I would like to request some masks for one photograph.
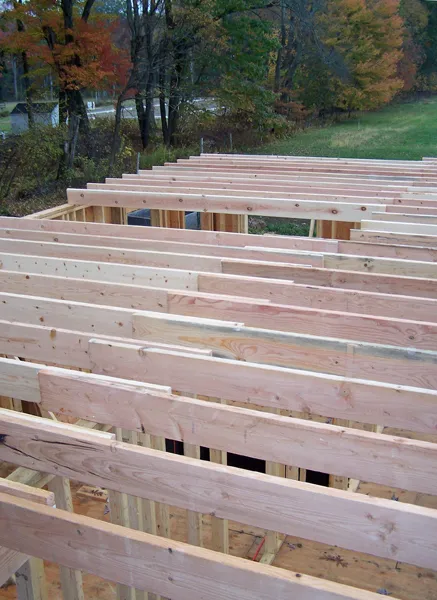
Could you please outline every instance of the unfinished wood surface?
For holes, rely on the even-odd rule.
[[[370,423],[374,422],[415,431],[435,432],[437,424],[435,391],[352,379],[335,376],[231,360],[204,357],[122,343],[115,341],[93,341],[83,336],[79,338],[81,352],[88,360],[82,359],[81,363],[99,373],[158,384],[169,383],[173,388],[203,395],[211,393],[237,401],[246,398],[248,402],[265,406],[324,415]],[[13,381],[8,376],[11,361],[2,358],[0,376],[6,393],[13,392]],[[34,380],[37,374],[33,366],[22,365],[20,381]],[[17,326],[7,331],[10,337],[15,330],[18,336],[31,336],[30,329]],[[36,340],[36,353],[41,357],[41,342]],[[66,345],[74,345],[75,337],[66,337]],[[297,391],[295,396],[288,393],[290,386]],[[70,354],[70,366],[77,366]],[[55,340],[55,352],[60,349]],[[53,361],[68,362],[57,359],[54,355]],[[191,375],[192,371],[197,373],[195,379]]]
[[[311,190],[294,192],[289,190],[287,192],[246,189],[234,189],[234,185],[217,185],[204,183],[195,185],[190,182],[184,186],[155,182],[135,180],[122,179],[104,183],[92,183],[87,185],[87,190],[137,191],[148,191],[152,192],[170,194],[183,190],[184,194],[195,195],[201,193],[205,193],[219,196],[235,198],[241,197],[252,198],[272,198],[288,200],[315,200],[346,202],[354,204],[361,204],[368,202],[375,204],[391,204],[394,200],[387,194],[386,196],[371,194],[355,196],[352,190],[349,195],[341,191],[317,190],[311,194]],[[401,198],[400,192],[397,197]]]
[[[0,519],[6,526],[0,529],[1,542],[12,531],[21,534],[13,540],[16,545],[28,547],[46,559],[60,561],[71,567],[85,569],[108,580],[116,578],[119,582],[160,593],[177,600],[198,600],[207,593],[210,598],[217,600],[223,597],[223,582],[226,581],[226,596],[233,600],[264,600],[266,596],[272,594],[279,600],[287,600],[292,596],[299,600],[377,600],[379,596],[370,592],[321,580],[316,578],[279,569],[228,556],[221,555],[219,562],[217,553],[176,542],[169,543],[154,536],[108,524],[85,516],[56,512],[55,518],[39,509],[34,504],[23,501],[8,502],[3,495],[0,500]],[[36,521],[51,535],[41,536],[35,526]],[[81,535],[81,545],[70,547],[69,540],[74,539]],[[136,556],[141,569],[137,568],[131,556]],[[56,535],[57,547],[51,542]],[[127,543],[130,551],[126,550]]]
[[[273,279],[283,279],[297,283],[310,284],[346,289],[362,289],[377,292],[436,298],[437,290],[436,280],[409,276],[397,276],[386,274],[378,274],[354,271],[341,271],[337,269],[320,268],[308,268],[303,266],[280,263],[270,263],[250,261],[243,262],[233,259],[222,259],[222,272],[227,274],[240,275]]]
[[[366,315],[272,303],[268,300],[264,301],[211,294],[176,292],[170,293],[163,289],[133,288],[131,296],[129,286],[119,294],[120,286],[95,282],[72,281],[43,278],[36,287],[31,284],[34,280],[38,283],[38,277],[18,273],[5,278],[0,271],[0,282],[4,281],[8,290],[14,294],[0,294],[3,305],[3,318],[10,320],[46,323],[50,326],[60,326],[67,310],[69,315],[71,327],[81,331],[91,331],[128,337],[132,336],[131,323],[135,308],[166,313],[231,321],[244,321],[245,325],[275,330],[401,346],[413,346],[419,349],[437,350],[437,324],[386,317]],[[106,310],[107,305],[126,308],[125,312]],[[38,297],[21,296],[28,291],[29,283],[34,294],[42,294]],[[46,299],[61,300],[64,304],[46,304],[42,297]],[[71,303],[76,297],[84,302]],[[115,320],[115,328],[109,324]],[[435,313],[430,318],[436,319]]]
[[[112,206],[142,208],[157,208],[171,210],[177,209],[183,206],[185,210],[200,211],[211,211],[215,213],[226,213],[303,218],[332,219],[333,215],[337,221],[359,221],[364,213],[368,214],[380,208],[381,204],[366,202],[356,204],[345,202],[330,201],[258,199],[251,197],[230,197],[213,194],[162,193],[143,191],[132,191],[67,189],[68,203],[75,204],[79,203],[106,206]]]
[[[363,231],[359,230],[352,230],[350,238],[359,241],[374,242],[384,244],[398,244],[418,246],[437,248],[437,236],[421,234],[412,234],[408,233],[376,231],[367,230]]]
[[[429,388],[434,389],[437,384],[435,366],[437,359],[437,354],[433,352],[364,343],[356,343],[328,338],[315,337],[246,327],[241,323],[222,322],[214,320],[144,312],[133,315],[133,338],[146,339],[150,342],[166,340],[181,345],[204,348],[215,352],[221,357],[279,366],[310,370],[334,374]]]
[[[211,447],[269,461],[267,474],[285,477],[285,470],[280,464],[293,464],[314,470],[343,475],[425,493],[436,493],[435,468],[437,445],[425,442],[401,441],[393,437],[308,421],[231,406],[217,405],[200,400],[153,392],[137,383],[116,383],[109,378],[105,381],[81,374],[61,375],[48,371],[39,373],[42,398],[41,407],[79,418],[89,418],[93,413],[96,420],[127,429],[182,441],[188,445]],[[193,532],[193,544],[200,545],[200,532]],[[141,528],[134,525],[131,518],[131,528]]]
[[[0,225],[7,236],[32,236],[36,239],[48,239],[52,241],[68,240],[73,235],[88,236],[80,240],[92,240],[93,237],[112,240],[116,237],[121,238],[120,242],[127,244],[156,243],[155,249],[158,248],[159,242],[191,244],[200,251],[201,245],[241,247],[249,246],[304,250],[324,252],[338,252],[341,246],[340,253],[350,253],[348,249],[350,246],[357,249],[357,245],[351,245],[345,242],[297,237],[266,235],[250,235],[188,230],[180,230],[160,228],[131,226],[127,228],[123,226],[111,225],[104,225],[96,223],[64,223],[60,221],[30,221],[7,217],[0,217]],[[392,249],[386,244],[379,244],[378,249],[383,256]],[[395,249],[399,251],[409,251],[401,242],[401,247]],[[372,247],[367,244],[362,244],[363,251]],[[38,230],[43,237],[37,238]],[[213,248],[209,248],[209,253],[213,252]],[[59,238],[60,232],[64,236]]]
[[[0,478],[0,493],[10,495],[17,498],[23,498],[33,502],[49,506],[54,506],[55,500],[53,492],[37,489],[22,483]],[[29,561],[30,556],[5,547],[0,547],[0,586],[2,585],[22,567]],[[23,597],[24,592],[29,589],[21,584],[20,589]],[[29,570],[29,564],[23,570]]]
[[[130,338],[161,344],[167,343],[182,347],[194,347],[217,352],[220,356],[253,362],[313,370],[316,363],[317,370],[332,374],[368,377],[376,380],[432,388],[436,385],[434,367],[437,357],[435,352],[406,347],[401,347],[312,336],[298,333],[247,327],[242,323],[164,314],[146,311],[138,312],[129,310],[34,297],[0,293],[4,315],[11,321],[27,321],[35,326],[42,322],[51,328],[49,342],[53,351],[53,340],[57,335],[52,328],[60,328],[67,322],[78,331],[99,335]],[[28,339],[23,352],[19,351],[14,354],[29,358]],[[60,364],[60,357],[52,362]]]
[[[251,299],[251,305],[266,303],[299,306],[368,315],[431,322],[436,319],[437,303],[435,299],[376,293],[359,290],[356,291],[298,284],[287,281],[268,280],[239,276],[198,273],[196,289],[202,292],[191,297],[207,298],[207,294],[220,294],[223,300],[237,297]],[[0,287],[16,294],[28,294],[30,288],[33,295],[89,303],[95,302],[103,305],[163,312],[168,311],[168,298],[170,291],[158,286],[123,284],[70,277],[66,278],[36,273],[0,270]],[[228,296],[231,290],[234,296]],[[176,290],[177,280],[174,284]]]
[[[16,574],[17,600],[48,600],[47,589],[44,571],[44,564],[42,559],[32,557],[27,560],[18,570]]]
[[[44,420],[40,418],[2,410],[0,428],[6,439],[0,446],[0,458],[23,466],[33,466],[68,477],[74,476],[84,483],[93,483],[99,486],[205,513],[213,513],[218,516],[280,532],[295,535],[421,566],[431,568],[436,565],[437,545],[437,514],[434,510],[297,482],[288,479],[260,474],[152,450],[100,437],[98,432],[85,432],[76,427]],[[44,435],[35,440],[35,428]],[[109,462],[111,469],[104,468]]]
[[[426,298],[388,294],[359,290],[350,290],[339,288],[330,288],[321,286],[300,284],[288,281],[270,280],[264,281],[260,278],[254,278],[221,274],[206,274],[200,273],[198,277],[198,291],[208,293],[228,294],[231,289],[233,295],[257,299],[263,298],[275,303],[343,311],[348,312],[386,316],[417,320],[434,321],[437,309],[437,300],[432,298]]]
[[[63,600],[84,600],[84,596],[82,574],[80,570],[71,569],[64,566],[60,566],[60,578],[63,597]],[[54,495],[56,503],[56,507],[65,511],[73,512],[73,503],[69,480],[62,477],[54,477],[48,484],[49,488]]]

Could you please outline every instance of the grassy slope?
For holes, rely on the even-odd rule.
[[[424,101],[390,106],[380,111],[361,115],[330,127],[309,129],[285,140],[279,140],[255,150],[254,153],[312,156],[394,159],[410,159],[419,160],[424,156],[437,156],[437,98]]]
[[[258,154],[269,154],[315,156],[420,160],[424,156],[437,156],[437,98],[425,101],[391,106],[380,111],[356,116],[344,122],[323,128],[314,128],[298,133],[294,136],[283,140],[279,140],[252,151]],[[250,222],[250,232],[257,233],[269,232],[285,235],[308,235],[309,225],[308,221],[252,218]]]

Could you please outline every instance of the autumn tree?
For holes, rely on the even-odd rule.
[[[40,76],[49,71],[54,74],[59,92],[60,123],[68,123],[69,134],[66,152],[67,162],[71,163],[72,152],[79,129],[90,141],[89,120],[82,93],[83,88],[92,89],[107,88],[120,82],[121,74],[120,63],[125,63],[125,54],[122,49],[115,48],[112,37],[115,22],[102,14],[91,15],[94,0],[87,0],[83,3],[73,0],[60,0],[59,4],[49,0],[33,0],[32,3],[15,3],[11,5],[5,17],[10,23],[16,22],[22,24],[15,29],[8,28],[2,44],[9,52],[25,55],[33,71]]]
[[[398,66],[402,56],[402,46],[404,30],[403,22],[399,14],[399,5],[397,0],[330,0],[322,13],[316,16],[321,39],[326,48],[334,50],[342,57],[349,71],[348,79],[343,80],[321,63],[316,54],[309,52],[302,63],[295,81],[299,96],[306,105],[350,111],[374,109],[390,101],[403,86],[402,81],[398,75]]]

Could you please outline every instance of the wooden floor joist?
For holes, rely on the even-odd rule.
[[[230,155],[203,155],[68,192],[68,204],[21,219],[0,217],[0,392],[0,461],[17,466],[0,485],[0,582],[18,569],[18,597],[46,600],[43,559],[61,564],[54,600],[95,600],[82,571],[114,582],[110,598],[121,600],[220,600],[224,599],[372,600],[384,593],[395,597],[388,582],[378,589],[371,577],[353,587],[271,566],[297,539],[369,558],[374,563],[390,560],[413,580],[437,574],[437,167],[432,160],[400,161]],[[248,216],[308,218],[311,230],[331,239],[248,234]],[[74,513],[69,479],[94,487],[107,500],[108,522]],[[234,557],[236,530],[256,532],[249,561]],[[128,211],[150,207],[152,227],[125,226]],[[201,231],[185,230],[185,211],[200,211]],[[31,403],[43,418],[9,410]],[[42,505],[50,493],[37,490],[46,485],[55,493],[56,507]],[[256,461],[259,472],[247,470],[245,461]],[[315,575],[339,577],[317,567]],[[403,593],[401,600],[418,600]]]

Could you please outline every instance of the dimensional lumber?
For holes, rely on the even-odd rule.
[[[132,338],[151,344],[164,344],[169,342],[174,346],[200,348],[216,352],[218,356],[293,368],[314,370],[314,363],[323,372],[340,375],[350,375],[363,378],[367,372],[372,379],[434,389],[437,384],[435,369],[437,352],[412,348],[350,341],[325,337],[247,327],[243,324],[204,318],[194,318],[143,311],[137,312],[126,309],[11,294],[0,294],[0,301],[4,307],[2,313],[8,320],[37,325],[44,322],[52,330],[50,344],[57,335],[53,328],[61,328],[66,322],[78,331],[99,335]],[[21,356],[28,358],[27,349]]]
[[[272,594],[279,600],[287,600],[291,597],[301,600],[380,600],[376,594],[355,588],[338,584],[217,553],[179,542],[171,541],[87,517],[73,514],[58,510],[54,513],[35,504],[21,500],[12,501],[6,496],[0,494],[0,542],[4,541],[13,534],[13,546],[28,548],[35,554],[52,561],[58,561],[73,568],[83,569],[109,580],[115,580],[126,585],[163,594],[176,600],[199,600],[207,594],[211,600],[218,600],[223,597],[223,582],[226,581],[226,596],[232,600],[265,600],[266,595]],[[141,564],[141,570],[132,562],[132,556],[136,556]],[[80,545],[70,543],[80,535]]]
[[[168,291],[164,289],[151,289],[78,280],[71,281],[43,276],[40,282],[37,277],[28,274],[0,272],[0,281],[14,296],[0,294],[0,300],[4,305],[4,319],[24,321],[19,311],[26,310],[22,302],[27,302],[25,295],[31,281],[36,283],[32,288],[33,293],[46,298],[63,300],[67,297],[73,300],[75,295],[84,304],[104,304],[129,309],[149,310],[165,313],[230,321],[242,321],[245,325],[281,331],[307,334],[398,346],[414,346],[419,349],[437,350],[437,323],[350,313],[282,304],[230,296],[192,292]],[[118,321],[127,324],[132,319],[132,310]],[[56,325],[53,320],[41,314],[38,321]],[[131,330],[110,332],[131,338]],[[84,330],[82,322],[72,322],[71,326],[79,330]],[[102,331],[93,323],[86,326],[86,330]],[[73,306],[70,302],[68,309],[73,319]],[[103,306],[99,311],[103,319],[105,315]],[[115,313],[108,312],[109,320]]]
[[[28,242],[42,241],[51,244],[55,242],[61,244],[60,252],[72,246],[84,246],[84,250],[90,246],[111,248],[110,262],[115,258],[121,262],[132,262],[136,255],[131,253],[114,253],[114,247],[132,250],[158,251],[162,253],[189,254],[225,258],[239,258],[245,260],[256,260],[300,263],[339,268],[346,259],[349,263],[348,268],[352,270],[359,270],[363,269],[384,272],[405,274],[405,263],[386,259],[399,259],[415,261],[414,271],[419,275],[431,277],[435,270],[433,265],[417,265],[418,262],[432,262],[436,260],[435,250],[397,246],[389,247],[360,242],[338,242],[328,253],[322,248],[316,251],[306,249],[304,243],[295,242],[296,248],[276,248],[268,247],[268,240],[273,240],[271,235],[262,246],[257,245],[240,248],[217,246],[209,244],[187,243],[179,241],[153,240],[109,237],[59,233],[55,234],[44,231],[27,231],[6,229],[0,231],[0,238],[14,240],[11,251],[16,247],[19,239]],[[29,245],[24,244],[24,248],[28,247],[30,252],[40,253],[44,245]],[[372,256],[370,264],[368,258],[362,259],[361,256]],[[4,246],[4,242],[0,241],[0,251]],[[155,255],[145,254],[144,259],[148,258]],[[129,254],[134,257],[129,261]],[[48,250],[54,246],[49,245]]]
[[[198,274],[195,292],[180,292],[189,297],[209,298],[213,299],[220,295],[222,300],[244,300],[254,306],[266,303],[299,306],[375,316],[380,316],[417,321],[433,322],[436,317],[437,303],[434,299],[349,290],[332,288],[328,290],[320,286],[307,286],[291,282],[271,280],[267,283],[261,279],[218,274]],[[55,275],[47,275],[31,272],[0,270],[0,282],[9,292],[17,294],[27,294],[30,285],[33,294],[48,298],[69,299],[73,301],[89,303],[101,303],[108,306],[116,306],[164,312],[168,309],[169,298],[177,299],[177,281],[173,282],[174,291],[158,286],[135,285],[74,277],[65,278]],[[227,295],[232,288],[234,296]],[[33,266],[33,270],[37,271],[37,264]],[[27,264],[29,270],[33,265]]]
[[[106,236],[93,236],[82,232],[81,234],[54,232],[39,230],[1,229],[0,237],[17,240],[53,242],[70,245],[100,246],[119,247],[134,250],[161,251],[178,253],[241,258],[245,259],[250,258],[268,260],[285,261],[290,260],[290,251],[293,262],[299,261],[300,255],[295,250],[307,252],[306,256],[311,257],[311,253],[317,252],[332,260],[337,255],[347,255],[383,257],[418,261],[432,262],[436,260],[436,250],[419,247],[401,246],[390,246],[382,244],[372,244],[368,242],[355,242],[341,241],[333,242],[330,246],[326,244],[318,245],[307,238],[297,238],[290,247],[271,236],[261,236],[265,239],[262,244],[253,236],[248,236],[248,247],[226,247],[202,240],[198,244],[193,237],[193,242],[178,240],[173,242],[165,239],[159,239],[133,238]],[[277,255],[273,256],[273,248]],[[233,242],[232,237],[229,242]]]
[[[85,368],[97,373],[161,385],[166,383],[176,390],[184,390],[188,393],[221,397],[226,396],[229,400],[285,410],[341,418],[369,423],[375,422],[414,431],[435,433],[437,429],[437,392],[427,389],[368,381],[312,372],[210,357],[182,352],[125,343],[115,340],[98,340],[73,332],[57,330],[56,337],[50,337],[50,329],[44,327],[10,324],[6,327],[0,321],[0,337],[36,340],[25,351],[29,359],[42,358],[49,362],[61,363],[68,366]],[[37,373],[44,366],[0,359],[0,377],[3,393],[28,400],[32,391],[35,402],[41,401]],[[290,387],[296,390],[296,395],[289,395]],[[51,341],[50,345],[44,343],[44,336]],[[17,379],[20,383],[19,388],[14,387]],[[65,338],[65,351],[61,341]]]
[[[309,285],[325,286],[344,289],[372,291],[382,293],[397,294],[435,298],[437,291],[437,281],[432,279],[353,271],[340,271],[336,269],[318,268],[308,268],[307,266],[282,263],[270,263],[255,261],[242,261],[231,259],[220,259],[221,271],[232,275],[284,280]],[[110,263],[87,260],[67,259],[19,254],[15,255],[0,253],[0,262],[6,270],[30,272],[71,277],[85,277],[96,280],[143,285],[151,284],[159,287],[192,289],[196,289],[199,271],[136,265],[117,264],[116,268]]]
[[[437,561],[437,514],[434,510],[307,484],[166,453],[108,439],[97,432],[86,432],[77,427],[0,409],[0,435],[4,436],[0,446],[0,458],[24,466],[29,466],[110,489],[204,513],[301,537],[305,536],[323,543],[333,543],[339,546],[432,569]],[[35,428],[39,431],[38,440],[34,436]]]
[[[21,483],[12,481],[6,479],[0,478],[0,495],[8,494],[12,497],[25,499],[36,503],[49,506],[53,506],[55,501],[53,493],[43,490],[37,489]],[[0,547],[0,586],[4,584],[19,569],[29,560],[29,555],[21,553],[8,547]]]
[[[338,160],[295,157],[200,156],[71,192],[105,200],[84,199],[21,219],[0,217],[0,385],[4,406],[17,408],[32,401],[36,414],[53,415],[53,421],[4,410],[0,413],[0,458],[20,465],[7,481],[49,483],[59,506],[71,510],[68,478],[109,490],[110,522],[125,526],[103,525],[106,556],[95,545],[97,535],[103,535],[100,522],[81,520],[89,529],[91,548],[82,541],[81,554],[65,545],[65,565],[61,562],[62,600],[83,600],[79,568],[91,572],[97,556],[108,562],[108,547],[117,560],[99,572],[117,583],[117,600],[220,599],[248,594],[246,562],[238,561],[221,578],[216,570],[229,559],[199,546],[228,551],[228,518],[240,529],[260,535],[247,556],[261,562],[250,567],[258,577],[265,562],[272,562],[285,535],[304,538],[308,557],[319,544],[373,554],[381,576],[382,564],[401,571],[406,591],[400,597],[415,600],[413,578],[430,573],[437,563],[437,512],[435,509],[437,433],[437,236],[431,230],[437,214],[437,166],[431,161]],[[316,580],[316,586],[279,587],[277,569],[269,570],[267,582],[250,597],[295,596],[299,600],[313,600],[315,588],[323,594],[319,599],[370,598],[373,595]],[[323,239],[245,233],[263,221],[247,215],[270,210],[311,221],[309,233],[347,239]],[[180,547],[186,568],[188,557],[196,558],[186,579],[175,582],[171,534],[191,545]],[[26,547],[11,548],[30,557],[43,531],[48,548],[60,539],[50,528],[30,530],[24,522]],[[53,531],[73,534],[76,517],[51,507]],[[9,497],[7,508],[24,519],[42,513],[29,501]],[[128,211],[149,207],[152,227],[125,227]],[[183,228],[188,202],[201,207],[201,232]],[[393,595],[390,578],[360,579],[361,586]],[[87,428],[115,429],[116,439],[66,424],[77,419]],[[132,544],[140,539],[155,570],[152,574]],[[346,582],[346,577],[314,563],[311,571]],[[201,589],[192,582],[201,565],[207,565],[207,582]],[[32,582],[32,564],[41,572],[41,556],[27,563],[27,581]],[[225,465],[253,462],[259,473]],[[345,219],[346,212],[369,206],[376,207]],[[429,582],[416,589],[424,600],[423,590],[433,593]],[[110,205],[119,194],[125,204]]]
[[[112,240],[119,237],[118,244],[127,248],[162,249],[161,244],[167,244],[167,248],[186,248],[188,243],[199,252],[203,249],[211,255],[220,255],[219,249],[214,249],[214,246],[229,246],[234,249],[248,246],[261,248],[274,248],[288,250],[303,250],[315,252],[366,255],[369,251],[376,256],[392,256],[415,260],[414,248],[410,251],[401,242],[397,247],[386,244],[357,243],[338,240],[326,240],[313,238],[266,235],[240,234],[235,233],[169,229],[156,227],[149,227],[110,225],[104,224],[39,220],[33,221],[8,217],[0,217],[0,224],[3,236],[19,239],[41,240],[66,243],[76,235],[87,236],[79,239],[87,245],[87,240],[99,246],[98,240]],[[425,252],[420,260],[431,260]],[[37,237],[39,231],[42,237]],[[399,252],[405,252],[403,257]],[[205,245],[211,246],[206,250]]]
[[[320,200],[289,200],[246,197],[229,197],[218,194],[163,193],[143,191],[92,190],[68,189],[67,194],[69,204],[90,204],[98,206],[114,206],[128,208],[146,208],[176,210],[188,210],[206,212],[290,217],[299,218],[334,219],[338,221],[360,221],[364,212],[368,213],[381,208],[382,205],[370,202],[354,203]]]

